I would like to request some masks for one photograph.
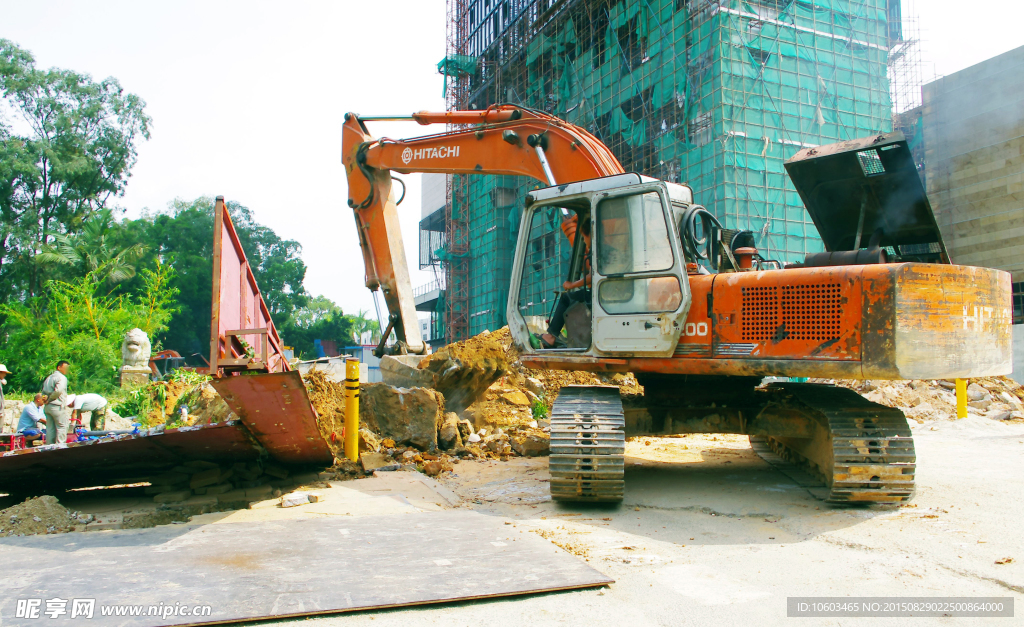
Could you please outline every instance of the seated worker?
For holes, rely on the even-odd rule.
[[[95,431],[101,431],[105,429],[105,420],[108,403],[107,399],[98,394],[79,394],[68,399],[68,406],[72,411],[72,415],[71,422],[80,423],[82,412],[86,411],[91,412],[90,425],[90,430]]]
[[[25,405],[16,428],[16,432],[25,436],[26,444],[42,437],[39,425],[46,424],[45,414],[43,410],[46,400],[46,396],[40,393],[35,395],[33,402]]]
[[[39,393],[35,395],[33,402],[25,405],[21,414],[16,430],[19,433],[24,433],[26,429],[34,430],[38,429],[38,424],[45,424],[46,420],[43,408],[47,397],[43,394]]]
[[[576,281],[565,281],[562,286],[565,291],[560,296],[547,329],[547,332],[539,336],[543,348],[554,348],[565,323],[565,313],[571,304],[579,301],[590,305],[592,297],[590,287],[592,281],[590,263],[591,235],[590,220],[586,220],[580,228],[585,243],[584,276]]]

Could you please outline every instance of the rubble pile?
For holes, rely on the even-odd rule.
[[[141,415],[130,416],[145,427],[157,427],[162,425],[168,428],[213,424],[238,418],[209,382],[209,377],[177,379],[155,381],[135,390],[132,394],[147,397],[147,402],[122,402],[122,411],[130,407],[141,407]],[[116,416],[113,426],[111,422],[111,412],[108,408],[107,429],[131,429],[131,420],[118,421]]]
[[[217,511],[223,509],[245,508],[253,501],[269,499],[300,485],[314,484],[322,479],[315,473],[293,474],[288,468],[256,461],[248,462],[222,463],[200,460],[191,460],[158,475],[149,478],[150,486],[145,487],[145,494],[151,495],[156,504],[180,504],[191,506],[205,507],[207,511]]]
[[[509,367],[507,372],[496,380],[478,401],[471,405],[463,415],[479,427],[486,426],[502,427],[520,424],[545,417],[549,411],[561,388],[567,385],[614,385],[620,387],[620,395],[625,399],[642,396],[643,390],[632,373],[601,374],[585,371],[536,370],[525,367],[518,360],[519,354],[512,340],[508,327],[503,328],[489,335],[503,347]]]
[[[494,381],[508,371],[509,365],[502,339],[499,335],[484,332],[467,340],[447,345],[436,352],[423,358],[418,365],[419,369],[431,374],[434,381],[431,386],[442,393],[449,410],[460,413],[469,406],[492,385]]]
[[[940,380],[930,381],[922,380],[900,381],[811,379],[812,382],[829,383],[852,389],[871,401],[903,411],[908,418],[919,423],[936,420],[952,420],[956,418],[955,381]],[[988,377],[970,380],[967,390],[968,402],[967,413],[1001,421],[1024,421],[1024,387],[1007,377]]]
[[[21,503],[0,511],[0,536],[19,536],[62,533],[70,531],[80,522],[77,516],[62,506],[56,498],[48,495],[28,499]]]
[[[237,419],[237,417],[213,386],[207,380],[181,393],[172,409],[172,415],[176,417],[181,426],[192,426],[213,424]],[[186,409],[187,420],[181,421],[182,408]]]
[[[399,387],[382,383],[360,385],[360,464],[339,460],[331,470],[336,478],[346,478],[380,470],[416,470],[432,475],[449,470],[462,459],[506,459],[516,456],[540,456],[549,454],[549,423],[547,417],[560,389],[566,385],[616,385],[625,399],[644,393],[633,374],[598,375],[590,372],[531,370],[521,364],[507,327],[446,347],[420,360],[415,374],[427,387]],[[329,432],[324,434],[337,457],[341,457],[341,436],[345,413],[343,387],[324,374],[311,369],[304,377],[312,404]]]

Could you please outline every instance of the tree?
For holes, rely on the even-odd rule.
[[[311,359],[316,357],[314,349],[314,339],[337,341],[339,349],[352,342],[356,321],[354,317],[344,315],[342,309],[327,297],[320,295],[309,300],[308,304],[297,309],[291,318],[278,325],[284,344],[293,347],[295,355],[301,359]]]
[[[309,299],[308,304],[296,310],[292,318],[297,326],[305,328],[309,328],[330,318],[343,315],[341,307],[323,295]]]
[[[366,332],[372,332],[370,338],[371,343],[378,342],[380,337],[380,326],[377,320],[367,318],[368,311],[364,310],[360,310],[357,315],[353,317],[353,331],[354,335],[353,340],[357,343],[361,341],[362,335]]]
[[[37,295],[47,278],[46,267],[35,262],[35,257],[45,245],[54,243],[54,236],[75,234],[95,211],[104,208],[111,199],[122,195],[137,157],[136,141],[149,137],[150,118],[144,113],[145,102],[135,94],[125,93],[114,77],[96,83],[89,75],[56,68],[37,70],[32,55],[9,40],[0,39],[0,109],[9,116],[0,115],[0,301]],[[15,126],[3,122],[5,117],[13,118]]]
[[[117,370],[121,363],[120,347],[126,332],[137,326],[154,338],[166,329],[175,307],[176,292],[167,285],[175,276],[170,266],[159,265],[155,271],[145,270],[141,273],[142,289],[139,296],[112,295],[104,289],[97,276],[109,272],[103,266],[81,277],[66,281],[52,280],[47,282],[41,294],[25,303],[15,302],[0,305],[0,312],[5,318],[3,331],[8,340],[5,352],[7,361],[18,364],[12,376],[13,387],[28,391],[38,390],[42,381],[60,359],[70,360],[72,367],[68,381],[74,391],[85,392],[112,390],[115,386]]]
[[[116,246],[113,240],[118,227],[109,208],[99,211],[86,221],[81,232],[70,235],[55,234],[55,244],[45,246],[36,258],[39,263],[60,265],[71,268],[81,275],[89,274],[100,283],[116,284],[135,276],[136,270],[134,263],[144,254],[146,247],[140,243],[131,244],[125,247]]]

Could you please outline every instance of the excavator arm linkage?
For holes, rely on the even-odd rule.
[[[361,117],[347,112],[343,129],[343,160],[348,182],[349,206],[353,209],[365,266],[366,286],[372,290],[382,289],[389,315],[388,329],[384,330],[382,344],[391,329],[395,330],[399,349],[412,353],[426,353],[416,318],[411,282],[392,190],[391,173],[501,174],[529,176],[549,186],[623,173],[622,166],[603,143],[583,129],[538,111],[510,105],[501,105],[478,111],[422,112],[402,117]],[[446,124],[454,128],[442,133],[403,140],[371,137],[364,123],[373,120],[409,120],[423,124]]]

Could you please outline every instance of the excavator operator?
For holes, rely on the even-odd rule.
[[[589,306],[592,297],[590,256],[591,244],[591,225],[590,220],[585,220],[579,229],[583,236],[585,248],[584,257],[584,275],[576,281],[566,281],[562,284],[563,291],[554,310],[546,332],[539,336],[541,347],[550,349],[563,344],[560,334],[565,324],[565,311],[574,303],[581,302]]]

